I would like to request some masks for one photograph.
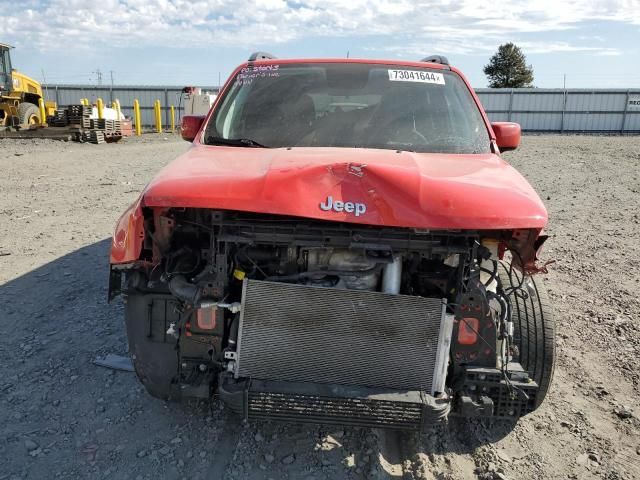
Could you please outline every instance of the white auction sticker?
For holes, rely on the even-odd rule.
[[[388,71],[390,81],[403,81],[414,82],[429,83],[445,85],[444,75],[441,73],[426,71],[398,70],[390,69]]]

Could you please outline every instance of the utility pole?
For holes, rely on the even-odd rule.
[[[563,74],[563,89],[566,89],[566,74],[567,73]]]
[[[93,72],[91,72],[96,74],[97,83],[98,85],[102,85],[102,73],[99,68],[95,71]]]
[[[114,99],[113,91],[114,87],[114,79],[113,70],[110,70],[110,78],[111,82],[110,95],[110,102],[113,103]]]
[[[45,86],[45,97],[48,97],[47,84],[45,73],[44,69],[41,69],[42,74],[43,82]]]

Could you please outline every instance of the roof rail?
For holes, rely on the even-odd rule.
[[[421,62],[436,63],[446,65],[450,65],[448,60],[445,56],[439,55],[432,55],[422,59]]]
[[[248,60],[250,62],[252,62],[257,60],[272,59],[276,59],[276,57],[275,56],[271,54],[266,52],[259,51],[252,54],[251,54]]]

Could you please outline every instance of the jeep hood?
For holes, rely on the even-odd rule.
[[[547,212],[539,197],[525,179],[512,167],[495,154],[469,155],[431,154],[389,150],[341,148],[309,148],[271,149],[194,145],[189,151],[164,168],[142,193],[141,204],[148,207],[187,207],[234,210],[364,224],[432,229],[500,229],[541,228],[546,225]],[[361,205],[359,210],[349,207],[350,213],[341,208],[321,209],[320,204],[328,205],[329,196],[334,207],[336,201]]]

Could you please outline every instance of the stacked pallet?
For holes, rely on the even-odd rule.
[[[118,140],[122,135],[122,130],[121,121],[117,120],[97,119],[92,119],[92,123],[91,128],[96,130],[100,130],[104,132],[105,138],[109,139],[118,137]]]
[[[81,133],[82,137],[81,142],[93,143],[96,144],[105,143],[106,141],[104,132],[99,130],[86,130]]]
[[[93,107],[85,105],[70,105],[66,109],[57,111],[55,115],[48,118],[49,125],[59,127],[68,127],[73,139],[83,143],[87,142],[96,144],[108,142],[118,142],[123,136],[122,122],[119,120],[95,119],[91,118]]]
[[[55,112],[55,114],[47,119],[47,123],[50,125],[60,127],[64,127],[68,125],[68,118],[66,110],[60,110]]]
[[[84,105],[71,105],[67,107],[66,112],[69,125],[73,127],[80,128],[91,128],[91,121],[92,107]]]

